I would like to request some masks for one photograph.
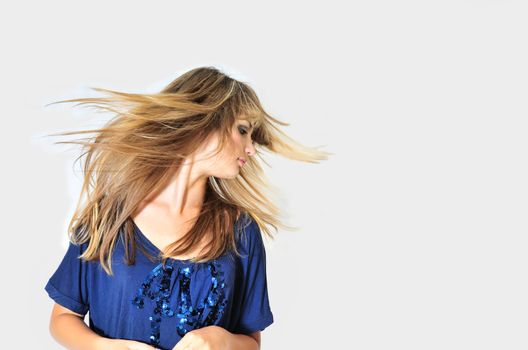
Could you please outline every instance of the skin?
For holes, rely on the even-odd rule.
[[[181,233],[181,225],[187,225],[189,219],[198,213],[202,207],[208,176],[214,176],[220,178],[235,178],[239,173],[241,166],[238,157],[247,160],[256,153],[251,136],[253,128],[247,120],[237,119],[232,127],[230,143],[215,156],[211,156],[218,143],[218,134],[214,133],[203,143],[201,147],[188,157],[168,185],[157,195],[153,198],[147,198],[132,217],[136,224],[141,227],[142,231],[157,247],[162,248],[178,239],[178,227]],[[85,325],[83,316],[55,303],[52,311],[50,327],[53,334],[57,334],[68,345],[76,343],[81,335],[86,340],[85,344],[93,341],[97,348],[129,350],[133,349],[144,350],[155,350],[152,346],[136,341],[98,337]],[[251,339],[243,335],[235,335],[218,326],[209,326],[194,330],[186,334],[172,350],[197,349],[230,349],[238,347],[248,348],[255,345]],[[260,347],[261,339],[261,331],[249,335]],[[178,257],[184,260],[197,254],[193,254],[187,257]],[[154,222],[159,223],[155,227]],[[71,335],[71,339],[65,338]]]
[[[248,121],[241,119],[237,119],[232,128],[230,142],[220,153],[212,157],[213,152],[218,143],[218,134],[214,133],[205,141],[199,149],[185,159],[184,163],[177,172],[168,186],[151,201],[165,208],[167,212],[175,216],[184,216],[195,213],[201,208],[206,187],[206,183],[209,176],[214,176],[220,178],[235,178],[239,173],[241,165],[237,159],[241,157],[247,159],[255,154],[255,148],[251,138],[253,129]]]
[[[242,166],[238,158],[247,159],[255,154],[255,149],[251,138],[253,130],[248,121],[238,118],[231,129],[230,141],[217,155],[213,155],[214,151],[218,144],[218,133],[213,134],[203,142],[200,148],[186,158],[180,168],[166,187],[153,198],[147,198],[131,216],[134,222],[155,246],[162,250],[183,236],[193,224],[197,215],[201,210],[207,182],[209,176],[214,176],[220,178],[235,178],[239,173]],[[180,259],[189,259],[198,255],[201,250],[208,242],[200,242],[194,250],[185,256],[172,257]]]

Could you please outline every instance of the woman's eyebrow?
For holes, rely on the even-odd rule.
[[[250,122],[246,120],[243,121],[247,121],[249,124],[249,128],[252,129],[253,128],[253,124]]]

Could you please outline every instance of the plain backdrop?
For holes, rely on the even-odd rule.
[[[134,1],[20,1],[0,4],[1,65],[2,251],[2,348],[35,349],[62,349],[49,335],[48,325],[52,302],[43,288],[65,253],[67,241],[66,228],[80,192],[81,169],[73,164],[80,151],[72,145],[52,145],[60,139],[44,136],[50,133],[87,128],[102,123],[104,116],[74,108],[72,104],[44,106],[59,99],[96,96],[89,86],[128,92],[155,92],[183,72],[199,66],[215,66],[252,85],[270,115],[291,124],[282,130],[307,146],[319,146],[335,155],[318,164],[299,163],[271,155],[265,168],[271,182],[281,190],[280,203],[288,223],[301,228],[294,232],[278,232],[274,241],[266,240],[269,296],[275,322],[262,333],[262,349],[380,349],[528,349],[527,213],[528,205],[527,169],[528,7],[525,1],[456,0],[428,1],[371,1],[185,1],[138,2]]]

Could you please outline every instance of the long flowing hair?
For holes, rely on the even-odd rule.
[[[198,67],[183,73],[159,92],[154,94],[128,93],[99,88],[90,88],[108,96],[103,97],[70,99],[50,103],[77,102],[76,106],[82,105],[91,106],[97,111],[110,112],[113,116],[102,128],[58,133],[51,135],[95,134],[78,140],[54,142],[82,145],[82,152],[77,161],[85,156],[83,171],[83,184],[76,208],[68,226],[68,235],[71,242],[77,244],[89,243],[81,258],[86,261],[99,261],[107,274],[112,275],[112,252],[119,237],[125,246],[125,260],[128,265],[135,264],[136,241],[134,237],[134,223],[130,217],[146,197],[165,188],[186,157],[198,148],[213,131],[220,131],[218,152],[225,146],[236,118],[246,119],[254,125],[253,138],[256,151],[255,156],[249,157],[236,178],[227,179],[210,176],[207,181],[203,205],[193,226],[188,232],[161,252],[161,261],[187,253],[207,236],[214,234],[202,253],[190,260],[197,263],[216,259],[227,251],[237,252],[234,232],[235,222],[241,217],[252,218],[266,235],[274,239],[268,226],[290,230],[298,229],[282,223],[279,217],[280,209],[272,202],[267,193],[277,190],[266,181],[260,162],[266,163],[262,157],[262,151],[274,152],[292,160],[316,163],[327,158],[330,153],[301,145],[279,129],[278,125],[289,125],[270,116],[263,108],[255,92],[248,84],[230,77],[215,67]],[[147,256],[152,257],[138,245]]]

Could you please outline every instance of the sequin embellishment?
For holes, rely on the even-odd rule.
[[[150,344],[158,347],[160,340],[160,324],[163,317],[173,317],[175,314],[180,320],[177,329],[178,334],[182,337],[189,331],[195,329],[215,324],[223,313],[227,302],[224,291],[225,283],[223,277],[224,273],[221,269],[217,261],[213,260],[212,262],[205,263],[209,271],[212,284],[207,297],[201,302],[197,308],[193,309],[190,290],[191,275],[197,264],[178,267],[176,279],[180,277],[179,284],[178,306],[176,312],[170,307],[170,296],[172,292],[170,284],[172,275],[174,271],[174,266],[166,264],[164,268],[162,263],[158,264],[147,276],[145,280],[138,289],[137,296],[132,299],[132,304],[139,309],[144,308],[144,299],[147,297],[155,302],[153,313],[149,318],[151,326]],[[203,317],[206,308],[211,309],[204,320]],[[185,325],[191,326],[186,330]],[[157,282],[155,286],[152,285]]]

